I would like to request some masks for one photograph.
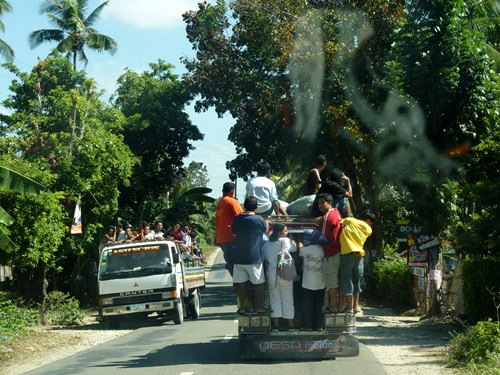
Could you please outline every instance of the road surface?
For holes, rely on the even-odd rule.
[[[141,373],[151,375],[161,374],[184,375],[210,375],[233,374],[243,375],[338,374],[355,374],[386,375],[384,369],[365,345],[360,343],[360,357],[340,358],[333,360],[299,361],[252,361],[240,359],[238,345],[236,303],[236,296],[231,290],[231,279],[223,264],[222,252],[219,252],[213,266],[207,273],[207,286],[202,295],[201,317],[197,320],[185,320],[183,324],[177,325],[169,321],[149,317],[146,323],[134,324],[133,332],[72,356],[50,363],[26,374],[93,374],[117,374],[124,375]]]

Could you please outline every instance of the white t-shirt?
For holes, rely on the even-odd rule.
[[[262,176],[258,176],[250,179],[247,183],[246,187],[247,197],[256,196],[258,206],[255,212],[260,213],[268,211],[272,206],[272,202],[278,200],[278,198],[275,183],[268,178]]]
[[[275,242],[268,241],[264,244],[263,249],[263,259],[267,261],[267,277],[275,281],[276,277],[277,257],[279,253],[283,249],[292,252],[296,251],[295,245],[293,243],[288,237],[284,237]]]
[[[122,231],[118,233],[116,240],[118,242],[124,240],[126,240],[126,233],[123,229]]]
[[[324,255],[323,247],[320,245],[308,245],[300,248],[299,254],[303,259],[303,270],[302,287],[311,290],[317,290],[325,288],[325,282],[322,270]]]

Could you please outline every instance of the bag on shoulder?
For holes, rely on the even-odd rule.
[[[277,277],[287,281],[293,281],[297,275],[295,264],[293,259],[290,253],[286,250],[282,250],[278,255],[277,264]]]

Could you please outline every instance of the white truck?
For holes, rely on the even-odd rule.
[[[148,241],[130,243],[105,247],[100,255],[100,262],[97,270],[98,284],[98,295],[101,317],[107,319],[110,328],[119,328],[121,321],[127,317],[146,318],[150,313],[155,313],[159,316],[171,317],[176,324],[181,324],[186,317],[197,319],[200,313],[201,301],[201,292],[205,286],[205,270],[203,266],[193,265],[184,260],[177,244],[171,241]]]
[[[256,359],[260,358],[275,359],[332,359],[338,357],[351,357],[359,355],[359,342],[354,336],[356,329],[356,322],[355,315],[351,313],[330,313],[324,314],[324,323],[322,332],[311,331],[287,332],[289,331],[271,332],[271,313],[249,313],[238,315],[238,329],[240,356],[246,359]],[[268,233],[271,233],[275,223],[282,222],[288,227],[288,233],[302,233],[304,229],[318,229],[318,225],[311,220],[303,217],[286,216],[271,216],[267,218],[270,222]],[[296,309],[301,307],[295,305]]]

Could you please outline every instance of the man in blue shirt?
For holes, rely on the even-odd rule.
[[[235,242],[233,256],[234,265],[233,276],[233,282],[237,284],[238,288],[238,295],[240,303],[238,313],[246,313],[245,308],[245,304],[247,293],[246,286],[246,282],[249,281],[256,286],[255,293],[256,312],[260,313],[266,312],[264,304],[265,284],[265,279],[263,266],[262,247],[262,237],[268,228],[267,222],[260,216],[254,212],[257,207],[257,199],[254,197],[246,197],[244,204],[245,211],[234,218],[232,225],[232,232],[236,239]]]

